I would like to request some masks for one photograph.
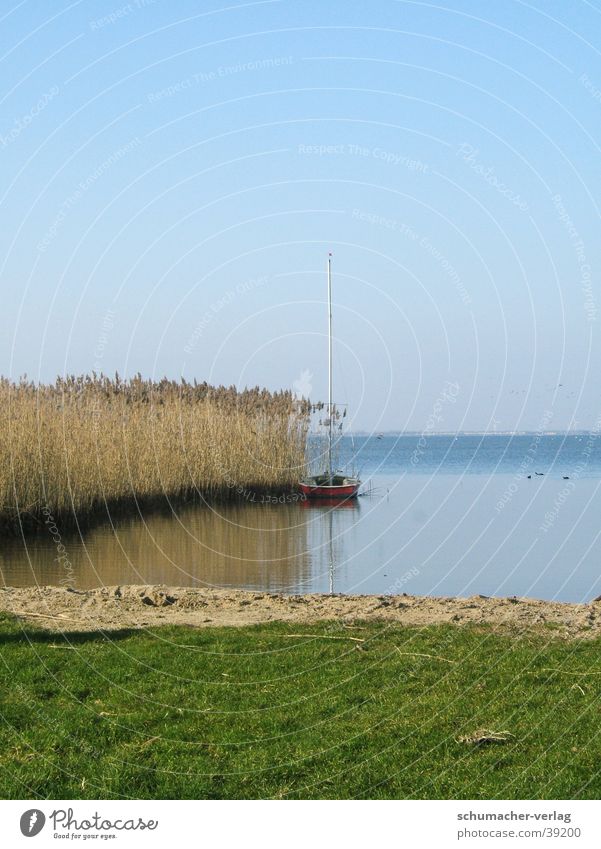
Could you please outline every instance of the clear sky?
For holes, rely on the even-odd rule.
[[[593,428],[601,418],[600,362],[601,4],[584,0],[389,2],[289,0],[237,3],[152,0],[0,1],[0,277],[2,289],[0,373],[50,381],[58,374],[97,371],[191,378],[226,384],[289,387],[320,400],[327,395],[326,258],[333,251],[336,400],[347,403],[356,429],[472,430]]]

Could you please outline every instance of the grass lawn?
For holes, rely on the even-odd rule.
[[[0,798],[105,798],[601,798],[601,642],[565,642],[550,638],[501,636],[489,630],[439,626],[416,630],[376,623],[299,625],[277,623],[239,629],[203,629],[167,627],[146,631],[56,636],[1,616],[0,627]],[[481,729],[512,734],[505,741],[478,745],[459,739]]]

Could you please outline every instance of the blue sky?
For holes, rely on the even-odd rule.
[[[147,0],[40,4],[0,2],[0,154],[2,323],[0,372],[50,381],[58,374],[96,371],[192,378],[227,384],[301,388],[316,399],[326,397],[326,257],[334,253],[336,398],[347,403],[357,429],[515,430],[595,427],[601,416],[599,385],[600,251],[601,5],[590,2],[362,2],[171,3]]]

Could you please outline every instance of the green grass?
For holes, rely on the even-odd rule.
[[[502,636],[491,631],[440,626],[417,630],[382,624],[265,625],[240,629],[194,629],[167,627],[145,632],[58,636],[0,617],[0,797],[99,798],[598,798],[601,791],[601,643],[597,641],[564,642],[558,638]],[[480,728],[512,733],[506,742],[479,746],[457,741]]]

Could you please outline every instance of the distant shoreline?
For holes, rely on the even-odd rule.
[[[584,429],[585,430],[570,430],[542,431],[531,430],[513,431],[427,431],[427,438],[436,437],[484,436],[487,437],[510,436],[587,436],[592,434],[597,435],[597,431]],[[419,437],[424,435],[424,431],[405,430],[407,431],[370,431],[361,430],[352,432],[353,437],[410,437],[415,436]],[[343,436],[350,436],[350,434],[343,434]]]

